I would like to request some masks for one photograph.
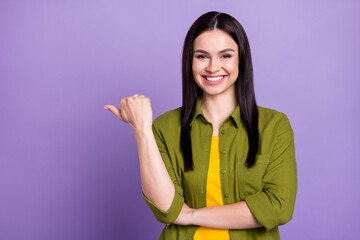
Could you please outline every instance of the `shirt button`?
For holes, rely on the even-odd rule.
[[[224,130],[221,130],[221,134],[224,134]]]
[[[224,195],[225,198],[228,198],[229,195],[226,193]]]
[[[225,150],[222,150],[220,151],[222,155],[223,154],[225,153]]]
[[[221,170],[221,173],[224,174],[226,173],[226,170]]]

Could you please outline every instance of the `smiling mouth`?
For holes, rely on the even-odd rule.
[[[223,76],[203,76],[207,81],[214,82],[222,80],[225,76],[226,75],[221,75]]]

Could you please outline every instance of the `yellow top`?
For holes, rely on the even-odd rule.
[[[209,166],[208,171],[206,191],[206,207],[223,205],[220,177],[220,168],[219,145],[219,136],[212,136],[210,154]],[[193,240],[230,240],[229,233],[227,229],[216,229],[203,227],[199,227],[196,232],[194,236]]]

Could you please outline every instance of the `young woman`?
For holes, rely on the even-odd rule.
[[[152,111],[149,97],[136,94],[121,100],[120,109],[111,105],[104,105],[121,120],[133,127],[138,149],[142,187],[144,198],[158,220],[166,225],[159,238],[169,240],[232,239],[280,239],[278,225],[285,224],[292,218],[297,188],[297,175],[293,132],[288,119],[283,113],[256,105],[253,83],[253,70],[249,44],[244,30],[237,20],[225,13],[209,12],[199,17],[190,28],[184,42],[182,71],[183,85],[183,106],[165,113],[152,121]]]

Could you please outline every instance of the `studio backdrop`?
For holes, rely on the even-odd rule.
[[[360,80],[360,2],[348,0],[340,1],[265,1],[231,0],[167,1],[160,0],[144,1],[57,0],[53,1],[37,0],[0,0],[0,240],[78,240],[157,239],[163,227],[153,216],[142,196],[136,145],[132,129],[102,107],[107,104],[119,106],[121,98],[137,93],[150,97],[155,118],[164,112],[182,106],[181,57],[184,38],[189,27],[201,14],[213,10],[225,12],[235,17],[244,27],[249,39],[253,58],[255,90],[258,105],[284,112],[290,120],[295,134],[296,157],[298,168],[298,191],[293,219],[279,229],[282,239],[296,240],[311,239],[353,239],[357,236],[360,195],[359,188],[360,146]]]

